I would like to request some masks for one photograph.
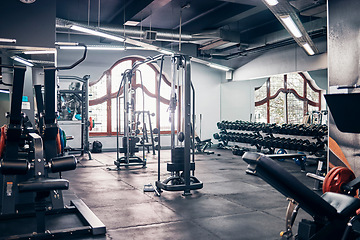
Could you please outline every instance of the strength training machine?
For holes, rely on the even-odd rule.
[[[64,206],[62,191],[69,189],[69,182],[61,177],[61,172],[76,169],[76,160],[74,156],[61,157],[58,153],[59,146],[56,141],[59,133],[59,128],[57,123],[56,100],[56,74],[58,70],[67,70],[73,68],[85,59],[87,50],[85,45],[83,57],[71,66],[63,67],[44,67],[44,100],[41,93],[36,96],[37,106],[37,129],[32,128],[21,110],[26,67],[0,65],[0,67],[14,69],[9,118],[9,125],[1,127],[0,148],[1,161],[0,166],[0,194],[1,198],[0,215],[0,238],[11,239],[33,239],[66,238],[66,236],[76,236],[82,234],[90,234],[94,235],[105,234],[107,228],[80,199],[70,201],[70,205]],[[41,91],[42,86],[38,85],[35,88]]]
[[[275,161],[259,153],[254,153],[248,152],[243,155],[243,160],[249,164],[247,168],[256,173],[256,174],[289,199],[289,204],[286,216],[286,230],[280,234],[283,239],[295,239],[302,240],[317,239],[321,240],[330,239],[354,239],[353,236],[358,235],[359,229],[353,228],[354,221],[359,222],[359,218],[356,212],[360,207],[360,199],[350,196],[338,193],[331,192],[327,192],[320,196],[307,187],[295,177],[287,171]],[[297,237],[292,234],[292,227],[299,209],[301,208],[313,217],[312,221],[306,219],[302,219],[299,224]]]
[[[145,141],[145,133],[147,136],[147,133],[143,132],[143,137],[141,145],[143,146],[142,153],[142,159],[134,154],[140,151],[137,144],[140,142],[140,138],[137,135],[140,133],[138,129],[138,122],[136,119],[136,114],[138,117],[140,112],[136,112],[135,105],[134,96],[135,92],[132,88],[132,79],[137,70],[139,71],[141,80],[141,84],[143,87],[142,80],[142,76],[141,71],[137,68],[140,66],[154,61],[154,58],[149,57],[143,61],[137,61],[133,64],[132,68],[124,71],[122,78],[116,98],[116,109],[117,123],[116,127],[117,131],[117,158],[114,162],[118,170],[122,166],[126,167],[131,166],[141,165],[144,167],[146,166]],[[120,149],[119,145],[120,115],[119,111],[120,105],[120,97],[123,93],[123,109],[124,107],[123,131],[124,135],[122,139],[122,146]],[[144,91],[142,88],[143,100],[143,107],[142,111],[143,117],[143,124],[145,124],[145,119],[144,115],[146,112],[144,109]],[[124,152],[124,156],[120,157],[119,154]]]
[[[191,68],[190,57],[186,55],[173,55],[171,59],[172,61],[172,74],[171,91],[169,111],[170,111],[171,131],[171,162],[167,164],[167,170],[171,173],[170,177],[162,181],[160,179],[160,116],[157,116],[157,126],[159,127],[158,138],[159,143],[158,154],[158,179],[155,183],[159,195],[162,190],[169,191],[183,191],[183,195],[190,195],[192,190],[202,189],[203,183],[194,176],[195,168],[195,164],[194,153],[195,155],[194,142],[195,134],[191,134],[191,128],[195,130],[195,90],[191,80]],[[161,59],[160,76],[158,87],[158,91],[157,108],[160,109],[160,94],[161,80],[163,61],[164,56],[158,56]],[[181,109],[181,115],[177,119],[177,125],[176,122],[176,108]]]
[[[77,114],[76,118],[81,121],[81,137],[80,148],[65,147],[64,150],[69,153],[80,152],[80,157],[87,153],[89,160],[93,159],[92,158],[90,150],[89,137],[89,131],[92,130],[93,124],[93,119],[89,117],[89,83],[90,75],[86,75],[81,78],[76,76],[59,75],[58,77],[60,81],[63,80],[74,80],[71,84],[72,88],[66,90],[64,89],[58,90],[58,108],[61,109],[60,114],[60,120],[72,120],[74,114]]]

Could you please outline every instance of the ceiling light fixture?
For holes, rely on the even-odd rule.
[[[22,58],[18,56],[14,56],[10,58],[14,59],[12,60],[22,63],[27,66],[32,67],[35,65],[33,64],[29,61],[26,59]]]
[[[70,28],[70,29],[81,32],[90,34],[91,35],[103,37],[109,39],[116,40],[114,41],[124,42],[125,40],[125,38],[113,35],[103,32],[102,32],[95,30],[83,27],[76,25],[72,25]]]
[[[80,44],[76,42],[55,42],[55,45],[60,46],[58,45],[71,46],[77,46]]]
[[[48,54],[55,54],[56,52],[56,50],[38,50],[36,51],[24,51],[23,53],[27,55],[33,55]]]
[[[129,20],[125,22],[124,25],[127,26],[136,26],[141,22],[137,21],[133,21]]]
[[[285,16],[280,16],[280,18],[284,24],[285,24],[288,29],[294,36],[294,37],[298,38],[302,37],[302,33],[301,32],[293,20],[290,15],[283,15]]]
[[[161,49],[160,49],[159,51],[164,54],[168,55],[172,55],[174,53],[170,51],[169,50]]]
[[[0,93],[10,94],[9,93],[11,92],[8,90],[4,90],[0,89]]]
[[[311,47],[308,43],[303,44],[303,47],[309,55],[314,55],[315,53]]]
[[[229,68],[221,65],[210,63],[207,65],[212,68],[218,69],[224,71],[228,71],[231,69]]]
[[[126,50],[126,48],[122,46],[113,46],[115,47],[109,46],[87,46],[87,50],[104,50],[122,51]],[[85,48],[82,46],[72,46],[68,45],[62,46],[60,44],[59,48],[63,50],[82,50]]]
[[[16,43],[16,39],[1,38],[0,37],[0,42],[9,43]]]
[[[277,5],[278,3],[278,1],[276,0],[265,0],[268,5],[273,6]]]

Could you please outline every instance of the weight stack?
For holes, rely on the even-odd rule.
[[[173,152],[172,153],[172,161],[171,163],[167,163],[167,171],[173,172],[177,172],[184,171],[184,157],[185,153],[184,151],[184,147],[175,147]],[[193,163],[190,163],[190,170],[195,170],[195,163],[191,162]]]

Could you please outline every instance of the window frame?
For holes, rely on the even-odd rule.
[[[295,98],[303,102],[304,106],[303,111],[303,116],[305,116],[308,111],[308,106],[310,105],[318,108],[319,112],[321,109],[321,94],[322,90],[317,89],[311,82],[303,73],[299,72],[297,73],[302,77],[303,81],[303,90],[302,95],[298,93],[294,88],[288,88],[287,80],[288,74],[283,75],[284,84],[283,88],[278,89],[275,94],[271,95],[271,77],[268,78],[265,83],[266,85],[266,97],[258,101],[255,101],[255,107],[260,106],[266,103],[266,115],[267,123],[270,123],[270,101],[276,98],[281,93],[285,93],[285,123],[288,123],[288,118],[289,120],[288,113],[289,113],[288,108],[288,101],[287,95],[290,93],[294,94]],[[307,98],[307,86],[309,86],[312,90],[318,94],[318,102],[315,102]],[[255,88],[255,91],[261,88],[262,86]]]
[[[119,64],[126,61],[131,61],[131,66],[137,61],[142,61],[146,59],[141,56],[129,56],[120,59],[113,64],[110,68],[104,71],[100,78],[94,81],[89,81],[89,87],[93,86],[101,80],[106,75],[106,94],[100,98],[89,100],[89,106],[92,106],[106,102],[107,120],[107,132],[90,132],[90,136],[116,136],[116,132],[112,131],[111,106],[111,100],[116,97],[117,93],[111,93],[111,71]],[[156,80],[155,94],[151,93],[144,85],[144,93],[153,98],[158,99],[158,88],[160,69],[158,65],[151,63],[146,63],[155,73],[155,82]],[[162,83],[171,86],[171,84],[167,77],[166,73],[163,72],[161,77]],[[134,89],[141,88],[141,84],[136,83],[136,74],[134,74],[131,85]],[[160,102],[167,105],[170,103],[170,99],[160,96]],[[160,109],[156,105],[156,127],[158,128],[160,126],[157,126]],[[170,131],[161,131],[161,133],[166,134],[170,133]],[[123,91],[123,86],[120,91],[121,95]],[[180,111],[180,108],[177,109]]]

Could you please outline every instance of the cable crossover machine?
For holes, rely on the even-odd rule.
[[[192,190],[202,189],[203,183],[194,176],[195,170],[195,151],[193,142],[194,142],[195,135],[191,133],[191,129],[195,129],[195,90],[191,80],[191,68],[190,57],[186,55],[173,55],[171,59],[172,67],[172,72],[171,91],[169,111],[170,111],[171,133],[171,162],[167,163],[167,169],[170,173],[170,177],[162,181],[160,179],[160,151],[161,147],[158,148],[158,178],[155,183],[156,187],[155,192],[160,196],[161,191],[183,191],[183,195],[190,195]],[[163,64],[163,57],[161,58],[160,77],[158,88],[157,108],[160,109],[160,99],[161,79]],[[157,125],[159,129],[158,134],[158,144],[160,147],[160,115],[157,118]],[[176,107],[181,108],[181,110],[179,116],[176,116]],[[176,119],[178,119],[177,124]]]
[[[119,170],[122,167],[135,166],[139,165],[145,167],[146,165],[146,159],[145,148],[149,150],[150,145],[155,155],[154,139],[153,133],[157,133],[158,129],[152,129],[150,116],[154,116],[150,112],[144,110],[144,94],[141,71],[137,69],[140,66],[154,61],[156,60],[150,57],[142,61],[136,61],[131,68],[124,71],[116,98],[117,140],[117,157],[114,163]],[[135,111],[134,91],[132,88],[132,79],[136,72],[139,71],[140,75],[142,89],[143,103],[143,107],[142,111]],[[120,104],[120,96],[122,95],[124,105],[123,106],[124,115],[123,122],[123,131],[124,135],[122,139],[122,147],[119,146],[119,136],[120,116],[119,112]],[[143,127],[142,130],[143,132],[141,141],[137,135],[141,133],[138,127],[141,114],[142,116]],[[149,142],[146,124],[145,115],[147,114],[149,123],[151,142]],[[139,151],[139,146],[142,146],[142,158],[134,154]],[[120,157],[120,153],[124,153],[124,156]]]

